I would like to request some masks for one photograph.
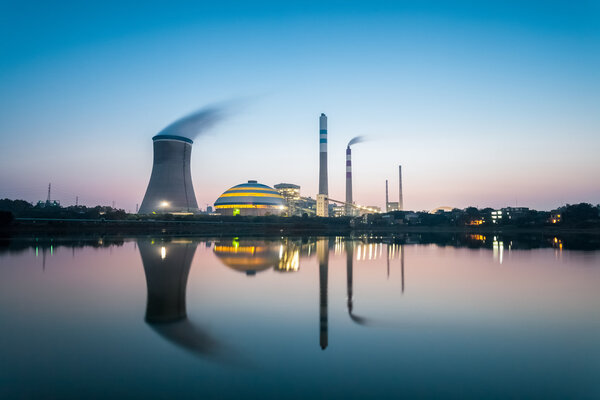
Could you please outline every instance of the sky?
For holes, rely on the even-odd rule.
[[[48,182],[52,182],[52,197],[65,205],[75,204],[76,195],[84,205],[112,204],[131,212],[142,201],[152,168],[152,137],[175,120],[207,105],[232,101],[241,104],[229,117],[195,140],[192,153],[192,179],[200,208],[210,205],[229,187],[254,179],[269,186],[282,182],[299,184],[303,195],[315,198],[318,188],[319,114],[326,113],[329,120],[329,197],[345,198],[345,146],[352,137],[365,134],[370,140],[353,146],[354,199],[358,204],[385,206],[385,179],[390,181],[391,201],[397,201],[398,165],[402,165],[405,209],[429,210],[439,206],[484,207],[524,206],[549,210],[565,203],[600,202],[600,1],[489,1],[302,1],[143,2],[0,2],[0,198],[46,200]]]

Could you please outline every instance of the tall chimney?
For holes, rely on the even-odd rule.
[[[403,203],[403,199],[402,180],[402,168],[400,164],[399,166],[399,193],[398,210],[402,211],[404,210]]]
[[[323,112],[319,119],[319,129],[320,158],[319,179],[319,191],[317,197],[317,216],[328,217],[328,182],[327,159],[327,117]]]
[[[323,112],[319,118],[320,132],[320,163],[319,186],[319,194],[323,194],[328,195],[328,180],[327,157],[327,117]]]
[[[352,177],[351,154],[351,149],[348,145],[346,152],[346,197],[345,214],[349,217],[352,213],[352,205],[353,201],[352,192]]]

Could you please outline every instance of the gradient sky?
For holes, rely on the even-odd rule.
[[[542,1],[288,2],[145,2],[143,9],[137,2],[57,3],[1,2],[0,11],[0,198],[45,199],[48,181],[53,183],[53,197],[68,205],[78,196],[85,205],[107,204],[133,211],[144,195],[152,164],[152,136],[176,119],[207,104],[244,98],[240,111],[195,142],[192,157],[192,176],[200,208],[213,203],[225,189],[252,178],[269,185],[285,181],[302,185],[302,194],[315,197],[318,184],[318,117],[322,111],[329,116],[329,191],[332,198],[344,199],[345,145],[355,135],[369,135],[373,140],[354,146],[354,197],[357,203],[384,206],[385,178],[390,179],[393,201],[397,200],[397,164],[403,164],[405,208],[419,210],[442,206],[526,206],[546,210],[565,203],[600,201],[600,1],[547,1]]]

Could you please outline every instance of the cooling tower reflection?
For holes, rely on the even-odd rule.
[[[175,240],[167,242],[160,242],[148,239],[138,239],[137,243],[141,256],[146,278],[147,290],[147,303],[145,321],[162,337],[172,343],[194,354],[201,356],[216,356],[220,351],[220,347],[216,340],[200,328],[188,320],[186,309],[186,286],[191,265],[198,243],[190,240]]]

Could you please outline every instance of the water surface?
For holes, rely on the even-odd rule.
[[[474,236],[442,246],[417,239],[355,238],[156,238],[14,241],[0,248],[0,353],[0,398],[96,398],[125,397],[164,398],[333,398],[431,397],[442,398],[600,398],[600,251],[565,250],[561,239],[546,239],[537,246],[492,237]]]

